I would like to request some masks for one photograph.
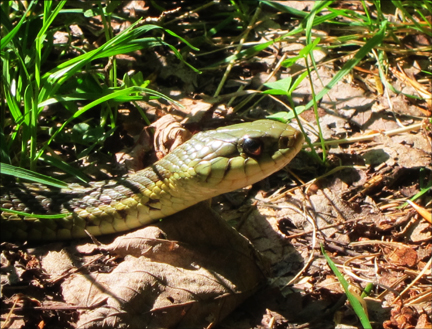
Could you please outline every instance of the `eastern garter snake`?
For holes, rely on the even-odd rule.
[[[1,207],[32,214],[49,214],[70,213],[66,217],[53,219],[25,217],[5,211],[1,215],[1,241],[46,240],[59,240],[86,237],[85,229],[94,236],[124,231],[140,227],[179,211],[206,199],[252,184],[283,168],[301,149],[303,142],[301,133],[288,125],[270,120],[259,120],[251,123],[242,123],[196,134],[191,139],[151,166],[126,177],[116,180],[92,182],[87,186],[76,184],[69,184],[68,188],[60,189],[37,184],[23,183],[5,184],[1,186]]]

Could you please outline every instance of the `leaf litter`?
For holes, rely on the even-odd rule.
[[[348,139],[349,144],[340,143],[329,150],[331,174],[326,174],[319,162],[303,152],[283,171],[256,185],[227,196],[219,196],[213,200],[213,208],[243,236],[199,208],[190,209],[162,222],[115,239],[101,238],[107,244],[51,244],[23,250],[9,244],[2,246],[2,292],[6,297],[3,303],[11,312],[5,316],[11,328],[29,324],[60,323],[62,327],[97,328],[143,328],[182,327],[189,328],[219,325],[224,328],[287,328],[292,323],[305,323],[312,327],[334,326],[338,319],[346,325],[353,317],[352,310],[345,304],[344,294],[335,276],[328,268],[319,251],[319,244],[324,243],[327,251],[349,280],[353,288],[361,291],[370,282],[374,283],[373,297],[365,298],[373,326],[389,329],[430,327],[431,317],[430,263],[432,252],[431,224],[409,206],[402,206],[406,199],[415,197],[431,178],[431,146],[430,123],[420,120],[431,115],[430,90],[415,77],[426,67],[419,51],[419,56],[411,62],[392,64],[392,88],[404,92],[397,94],[388,87],[383,95],[376,78],[380,73],[372,66],[357,67],[320,101],[319,118],[325,139]],[[119,61],[119,65],[132,66],[150,75],[160,70],[160,76],[152,82],[160,91],[175,98],[187,108],[173,108],[154,100],[145,105],[152,121],[169,113],[184,121],[189,128],[200,130],[231,123],[238,104],[221,111],[213,105],[220,99],[204,97],[215,90],[222,71],[220,66],[216,80],[214,72],[204,70],[215,59],[210,56],[198,58],[203,67],[202,74],[189,73],[162,50],[148,57],[154,65],[142,65],[139,52]],[[260,75],[269,76],[278,61],[280,48],[297,54],[290,44],[281,42],[260,53],[250,61],[245,60],[234,66],[233,79],[227,81],[224,93],[234,98],[251,96],[265,80],[254,78]],[[349,56],[334,57],[329,49],[319,61],[318,74],[312,74],[315,89],[326,85]],[[287,109],[279,103],[266,98],[248,110],[241,109],[243,118],[252,119]],[[136,111],[127,108],[119,118],[125,122],[123,134],[136,136]],[[310,83],[304,79],[292,95],[295,104],[305,104],[311,99]],[[301,115],[312,142],[318,142],[314,111],[308,110]],[[261,20],[271,22],[268,34],[284,31],[288,22],[273,18],[274,12],[265,10]],[[306,67],[300,59],[296,64],[279,72],[278,78],[297,75]],[[422,206],[430,215],[431,190],[423,195]],[[168,132],[162,131],[158,144],[175,143]],[[94,18],[79,28],[92,30],[102,23]],[[315,3],[291,1],[300,10],[309,10]],[[229,38],[216,36],[212,41],[218,47],[223,47]],[[146,155],[141,155],[132,168],[145,167]],[[426,102],[417,102],[403,94],[420,94]],[[331,31],[322,26],[321,37],[331,39]],[[422,45],[430,47],[430,41],[421,39]],[[342,1],[341,6],[357,6]],[[149,10],[138,6],[137,12]],[[304,45],[304,37],[297,44]]]

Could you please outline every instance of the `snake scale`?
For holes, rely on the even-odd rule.
[[[142,170],[121,179],[96,182],[92,182],[85,186],[77,184],[69,184],[67,188],[56,188],[34,183],[6,183],[6,179],[2,178],[1,193],[1,207],[30,214],[65,214],[64,218],[35,218],[29,215],[23,216],[7,211],[2,211],[0,236],[2,241],[37,241],[60,240],[87,237],[86,231],[95,236],[125,231],[146,225],[161,218],[168,216],[206,199],[241,188],[259,181],[286,166],[302,147],[303,137],[301,133],[290,126],[280,122],[265,119],[249,123],[242,123],[199,133],[154,164]]]

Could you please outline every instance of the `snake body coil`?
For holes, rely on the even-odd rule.
[[[303,137],[298,131],[286,124],[269,120],[259,120],[251,123],[243,123],[199,133],[151,166],[119,180],[92,182],[86,187],[76,184],[70,184],[68,188],[60,189],[37,184],[24,183],[1,186],[1,207],[32,214],[68,214],[64,217],[52,219],[25,217],[6,211],[1,212],[1,241],[34,240],[59,240],[86,237],[85,229],[94,236],[124,231],[140,227],[179,211],[206,199],[255,183],[285,166],[302,149]]]

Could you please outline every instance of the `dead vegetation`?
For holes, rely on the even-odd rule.
[[[67,176],[52,169],[56,159],[69,163],[68,175],[83,174],[97,180],[141,169],[194,132],[268,116],[289,120],[309,137],[304,149],[285,169],[260,183],[211,200],[214,212],[195,206],[155,225],[117,238],[108,236],[93,243],[78,241],[34,246],[2,243],[2,328],[362,328],[338,277],[329,267],[321,251],[321,244],[347,281],[351,295],[361,302],[373,329],[431,328],[431,264],[432,150],[431,45],[430,6],[425,0],[398,9],[396,1],[349,1],[333,1],[326,5],[313,1],[229,1],[196,3],[187,1],[69,2],[63,9],[72,10],[55,18],[46,38],[53,46],[42,64],[43,72],[59,72],[63,62],[102,47],[142,17],[138,27],[153,24],[168,30],[151,30],[141,49],[87,61],[60,89],[44,100],[42,86],[39,90],[42,107],[32,134],[18,120],[7,92],[21,73],[11,56],[2,55],[3,65],[12,62],[10,77],[4,77],[2,125],[7,147],[1,162],[24,165],[63,179]],[[1,5],[13,28],[24,11],[19,3],[15,8]],[[18,100],[15,107],[26,113],[26,98]],[[35,3],[34,13],[43,13],[44,3]],[[42,160],[32,156],[41,149],[46,153]],[[35,150],[24,151],[33,136]],[[35,18],[24,25],[28,30],[35,25]],[[2,25],[2,38],[10,31]],[[107,103],[95,102],[108,95]],[[111,96],[130,87],[132,91]],[[154,98],[160,94],[171,99]]]

